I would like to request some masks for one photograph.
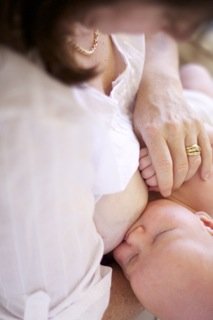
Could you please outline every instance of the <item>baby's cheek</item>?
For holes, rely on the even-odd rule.
[[[149,292],[154,290],[154,286],[150,284],[149,279],[150,281],[150,279],[146,277],[146,273],[143,272],[140,267],[135,266],[134,270],[132,270],[131,275],[130,273],[129,279],[131,286],[131,287],[137,298],[144,307],[147,308],[148,305],[149,307],[149,299],[151,298],[150,294],[151,293]],[[150,286],[152,289],[151,291],[149,288]]]
[[[150,309],[153,305],[154,301],[161,300],[165,290],[165,286],[168,284],[166,274],[160,268],[164,268],[164,264],[155,253],[148,252],[147,255],[141,256],[139,257],[137,262],[134,266],[134,270],[133,270],[130,278],[131,286],[134,292],[139,300],[146,308]]]

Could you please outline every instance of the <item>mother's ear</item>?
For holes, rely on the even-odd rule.
[[[199,212],[195,212],[196,217],[197,216],[207,229],[209,233],[213,236],[213,218],[207,213],[203,211],[197,211]]]

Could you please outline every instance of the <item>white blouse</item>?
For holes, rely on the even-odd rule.
[[[96,230],[93,219],[94,209],[94,197],[124,189],[138,165],[139,146],[132,129],[130,110],[133,104],[142,71],[144,55],[144,37],[132,36],[131,40],[126,37],[112,37],[126,62],[126,69],[113,84],[113,89],[109,97],[88,86],[69,88],[50,78],[41,70],[22,57],[4,48],[0,47],[0,224],[0,319],[48,320],[68,320],[101,319],[109,300],[111,277],[111,269],[99,265],[104,251],[103,242]],[[132,44],[138,45],[138,51]]]
[[[77,96],[73,101],[73,91],[51,79],[38,69],[24,59],[8,50],[1,48],[0,55],[0,222],[0,319],[48,320],[86,319],[92,315],[92,319],[100,319],[108,303],[111,279],[111,269],[99,266],[103,253],[103,242],[96,230],[93,219],[94,207],[94,199],[91,186],[94,180],[94,169],[92,161],[92,136],[95,132],[89,123],[96,123],[97,136],[102,131],[96,118],[82,110]]]
[[[113,83],[111,92],[109,96],[105,95],[101,92],[90,86],[86,85],[83,89],[75,88],[76,95],[80,95],[85,109],[89,110],[104,119],[108,136],[108,155],[110,155],[111,161],[110,166],[106,165],[105,161],[99,161],[100,165],[95,180],[94,192],[97,199],[106,194],[117,192],[124,190],[133,175],[138,168],[139,156],[139,143],[133,131],[132,118],[132,113],[136,95],[142,75],[145,55],[145,45],[143,36],[135,35],[130,36],[122,35],[117,35],[112,38],[125,63],[125,69]],[[98,149],[94,156],[96,163],[100,155],[100,150]],[[104,148],[101,148],[101,153],[104,152]],[[101,155],[104,160],[103,154]]]
[[[90,86],[69,88],[50,78],[41,70],[20,56],[4,48],[0,48],[0,228],[0,319],[48,320],[83,320],[87,319],[100,320],[109,301],[111,277],[111,269],[99,265],[103,252],[103,242],[96,230],[93,219],[95,200],[104,194],[123,190],[138,167],[139,145],[132,129],[131,113],[142,72],[144,59],[144,36],[117,36],[112,39],[120,51],[126,64],[126,69],[113,84],[112,93],[107,97]]]

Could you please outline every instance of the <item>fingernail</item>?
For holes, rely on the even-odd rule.
[[[171,195],[171,191],[169,190],[165,190],[161,193],[163,197],[169,197]]]
[[[203,177],[203,181],[204,179],[205,181],[209,179],[210,175],[210,173],[205,173]]]

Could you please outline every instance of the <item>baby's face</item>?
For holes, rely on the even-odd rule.
[[[204,226],[202,214],[195,214],[183,207],[167,200],[159,200],[150,204],[145,212],[131,228],[127,234],[124,242],[114,251],[114,255],[130,282],[133,290],[141,303],[149,310],[163,319],[179,319],[178,317],[174,317],[174,311],[184,307],[185,318],[180,319],[189,319],[192,311],[190,300],[196,296],[200,295],[199,302],[204,305],[207,303],[206,295],[208,290],[212,291],[213,283],[213,274],[212,270],[213,254],[212,224],[208,222]],[[205,290],[205,298],[203,294],[205,284],[208,284]],[[213,292],[208,293],[212,296]]]

